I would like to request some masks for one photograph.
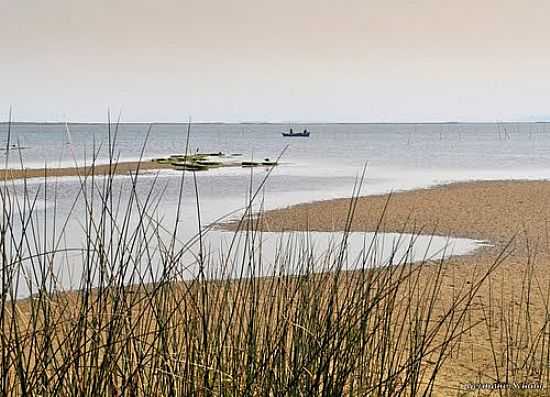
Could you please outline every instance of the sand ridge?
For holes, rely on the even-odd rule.
[[[126,162],[116,162],[112,164],[97,164],[92,166],[72,167],[48,168],[34,168],[12,169],[4,169],[0,170],[0,180],[9,180],[29,178],[60,177],[92,175],[92,171],[96,175],[103,175],[107,174],[118,175],[127,175],[131,173],[135,173],[138,169],[141,171],[148,171],[164,169],[171,169],[170,165],[161,164],[151,161],[130,161]]]
[[[529,240],[531,244],[544,252],[548,252],[550,228],[550,181],[484,181],[482,182],[464,182],[384,195],[358,197],[350,228],[351,231],[415,232],[471,238],[490,241],[500,248],[509,243],[512,239],[525,242]],[[296,205],[263,213],[261,228],[270,231],[296,230],[329,231],[341,231],[345,229],[347,216],[350,210],[350,199],[336,199]]]

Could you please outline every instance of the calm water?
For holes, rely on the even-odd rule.
[[[462,180],[512,178],[546,178],[550,176],[550,124],[541,123],[467,124],[332,124],[293,126],[297,132],[306,126],[312,133],[309,138],[283,138],[280,133],[288,129],[288,125],[262,124],[196,124],[192,126],[189,146],[192,151],[242,153],[244,158],[275,158],[286,148],[281,165],[275,169],[266,186],[265,205],[270,208],[306,201],[351,195],[354,182],[362,167],[367,164],[367,182],[363,188],[363,193],[370,194]],[[108,127],[101,124],[69,124],[70,137],[62,124],[14,124],[12,128],[12,141],[26,148],[20,152],[26,167],[38,167],[46,164],[50,167],[73,165],[91,157],[94,150],[98,153],[99,162],[106,161],[108,152]],[[149,139],[145,142],[148,126],[143,124],[121,124],[117,133],[115,154],[122,160],[136,160],[143,147],[146,158],[185,152],[187,125],[153,125]],[[247,169],[221,169],[198,174],[200,194],[207,218],[212,219],[242,205],[250,185],[251,171]],[[161,171],[160,178],[169,185],[176,185],[180,173],[172,171]],[[71,188],[78,186],[75,178],[65,178],[59,182],[69,197]],[[177,189],[168,185],[166,196],[168,202],[176,200]],[[0,123],[0,145],[7,140],[7,125]],[[10,152],[9,166],[19,167],[19,154]],[[265,170],[255,169],[253,180],[257,183],[265,174]],[[190,197],[193,192],[187,188]]]
[[[296,132],[306,127],[312,132],[310,138],[283,138],[280,132],[288,130],[288,125],[262,124],[229,125],[225,124],[195,124],[191,127],[190,151],[242,153],[244,159],[275,158],[284,151],[280,165],[274,169],[260,195],[264,208],[275,208],[303,202],[352,195],[354,181],[367,164],[367,178],[361,193],[372,194],[421,187],[447,182],[480,179],[541,179],[550,177],[550,124],[539,123],[471,124],[332,124],[293,126]],[[109,134],[105,124],[71,124],[67,133],[63,124],[14,124],[12,128],[12,140],[23,148],[19,154],[11,150],[8,161],[10,167],[19,167],[21,160],[26,167],[54,167],[81,164],[90,159],[95,150],[99,162],[107,162]],[[244,207],[251,184],[254,190],[266,175],[267,169],[230,168],[196,173],[202,226]],[[115,152],[120,161],[137,159],[142,149],[146,158],[185,152],[187,125],[153,125],[147,143],[146,138],[148,126],[143,124],[121,124],[116,135]],[[77,230],[81,224],[83,202],[77,198],[80,187],[77,177],[51,180],[45,190],[40,179],[30,180],[27,188],[32,193],[39,193],[37,209],[51,215],[55,196],[57,204],[55,208],[58,217],[67,216],[76,202],[67,230]],[[159,220],[169,228],[173,225],[179,196],[180,171],[161,170],[156,181],[156,173],[143,175],[138,186],[139,193],[145,195],[153,187],[153,196],[160,200],[158,211]],[[193,179],[189,173],[184,186],[179,237],[184,240],[196,233],[198,225]],[[129,186],[129,177],[117,177],[114,188],[124,198]],[[7,124],[0,124],[0,145],[7,141]],[[23,184],[17,181],[14,188],[17,197],[23,197]],[[78,233],[70,232],[68,237],[77,239]],[[4,164],[7,153],[2,152]]]
[[[478,248],[483,242],[460,238],[390,233],[351,233],[346,236],[345,254],[340,257],[344,233],[312,232],[259,233],[254,235],[215,230],[207,234],[203,242],[202,251],[205,277],[212,279],[224,279],[233,278],[326,272],[334,270],[336,266],[345,270],[369,268],[375,266],[387,266],[422,261],[439,261],[452,255],[461,255],[468,254]],[[82,280],[88,279],[82,275],[86,262],[78,252],[70,252],[67,257],[58,256],[51,267],[55,269],[55,284],[62,289],[80,289],[84,287]],[[159,256],[153,254],[152,259],[148,257],[140,261],[133,262],[125,278],[127,284],[135,283],[139,278],[138,273],[146,283],[161,279],[164,270],[163,266],[156,266],[151,273],[148,264],[155,261],[162,262]],[[185,251],[179,262],[180,266],[170,269],[171,277],[181,280],[194,279],[200,273],[196,258],[199,251],[198,244],[193,244],[190,249]],[[28,280],[40,280],[40,266],[25,263],[18,275],[18,297],[24,297],[37,292],[37,282]],[[222,259],[225,266],[219,266]]]
[[[192,151],[242,153],[244,159],[275,158],[286,148],[280,165],[273,172],[265,188],[264,204],[267,209],[301,202],[352,195],[354,183],[363,166],[367,164],[367,180],[363,187],[364,195],[426,186],[460,180],[514,178],[546,178],[550,176],[550,124],[541,123],[493,124],[451,124],[333,124],[293,126],[298,132],[305,126],[312,132],[310,138],[283,138],[280,132],[288,129],[288,125],[260,124],[196,124],[192,126],[189,146]],[[100,163],[108,158],[109,128],[103,124],[69,124],[70,135],[63,124],[14,124],[12,128],[12,141],[27,149],[20,151],[25,167],[39,167],[46,164],[50,167],[73,165],[90,158],[95,149]],[[232,168],[197,173],[203,215],[206,223],[243,206],[251,183],[251,169]],[[146,143],[147,124],[121,124],[116,137],[115,152],[121,161],[137,159],[143,147],[146,158],[185,152],[187,125],[153,125]],[[177,202],[180,172],[165,170],[160,172],[159,184],[163,185],[166,210]],[[60,201],[67,200],[67,206],[79,187],[77,178],[63,178],[58,181]],[[265,175],[265,169],[254,169],[252,177],[253,186],[257,186]],[[191,207],[194,190],[190,182],[183,193]],[[19,153],[11,151],[9,166],[20,167]],[[7,124],[0,124],[0,144],[7,140]],[[141,186],[145,192],[148,186],[144,177]]]

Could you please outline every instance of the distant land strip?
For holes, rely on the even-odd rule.
[[[171,168],[170,165],[162,164],[150,161],[129,161],[127,162],[117,162],[112,164],[100,164],[91,166],[52,168],[27,168],[17,169],[13,168],[0,170],[0,180],[11,180],[29,178],[42,178],[79,176],[92,175],[104,175],[108,174],[117,175],[127,175],[134,172],[139,169],[141,171]]]

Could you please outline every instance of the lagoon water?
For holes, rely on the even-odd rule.
[[[149,257],[133,253],[135,257],[143,260],[130,261],[124,277],[126,283],[151,282],[161,279],[167,271],[171,279],[182,280],[192,280],[199,276],[212,280],[272,276],[301,275],[339,270],[352,270],[408,264],[416,262],[437,263],[453,255],[467,255],[486,243],[469,239],[399,233],[287,232],[281,233],[265,232],[251,233],[214,230],[204,235],[201,246],[197,242],[190,244],[188,249],[182,250],[182,256],[176,265],[167,268],[163,265],[149,267],[149,263],[165,264],[157,250]],[[84,276],[84,271],[87,267],[85,255],[75,249],[64,255],[58,255],[53,262],[55,278],[48,278],[59,289],[83,289],[87,280],[94,279],[97,286],[98,273],[95,269],[91,275]],[[17,297],[23,297],[38,292],[40,273],[40,260],[33,263],[26,261],[17,275]],[[197,259],[201,255],[202,271]],[[111,269],[116,272],[117,266]]]
[[[360,194],[374,194],[458,181],[485,179],[542,179],[550,177],[550,124],[542,123],[443,123],[439,124],[323,124],[293,125],[295,132],[307,127],[311,132],[310,138],[283,138],[280,133],[289,129],[287,124],[192,124],[189,139],[189,151],[243,153],[243,159],[277,158],[282,152],[280,165],[275,167],[257,198],[263,208],[275,208],[309,201],[351,196],[358,177],[366,164],[366,178]],[[107,124],[68,124],[68,131],[64,124],[38,124],[16,123],[11,126],[11,142],[23,147],[21,151],[2,152],[1,161],[11,167],[44,167],[72,166],[89,162],[95,151],[98,163],[107,162],[109,150],[109,135],[116,140],[113,151],[119,161],[137,160],[142,150],[146,159],[185,152],[187,141],[187,124],[121,124],[116,133],[113,125],[110,134]],[[256,189],[267,175],[268,169],[227,168],[196,173],[202,226],[224,216],[235,217],[246,204],[249,192]],[[77,177],[67,177],[49,181],[46,190],[41,179],[30,179],[26,186],[20,181],[14,183],[15,196],[22,198],[24,188],[32,193],[41,192],[36,207],[39,211],[52,211],[55,193],[55,210],[58,217],[68,216],[72,211],[73,227],[78,228],[78,219],[83,210],[78,196],[81,186]],[[180,193],[181,171],[162,170],[140,176],[138,192],[145,195],[153,186],[154,197],[159,200],[159,218],[169,228],[173,223]],[[197,230],[196,192],[192,174],[188,173],[183,188],[180,229],[182,239],[191,237]],[[124,196],[130,184],[129,177],[116,177],[114,189]],[[6,144],[8,124],[0,124],[0,144]],[[149,126],[151,130],[146,141]]]

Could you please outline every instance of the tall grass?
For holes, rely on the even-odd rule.
[[[79,192],[72,210],[63,218],[55,205],[59,193],[56,181],[44,179],[40,189],[34,194],[23,180],[23,195],[16,195],[16,182],[4,181],[0,192],[2,205],[0,240],[2,271],[0,327],[0,387],[3,395],[232,395],[353,395],[410,396],[431,395],[435,389],[455,393],[440,383],[439,373],[465,333],[479,324],[465,321],[477,293],[502,259],[473,276],[471,283],[458,288],[450,302],[440,299],[445,262],[426,260],[411,264],[409,255],[394,255],[382,266],[371,268],[366,258],[375,254],[376,246],[366,246],[360,258],[347,257],[347,235],[352,224],[360,183],[351,201],[345,236],[319,260],[307,240],[290,240],[280,244],[273,263],[265,264],[258,227],[262,215],[252,211],[262,189],[249,192],[249,204],[234,235],[234,244],[245,241],[246,250],[211,253],[204,239],[210,227],[201,225],[193,241],[180,241],[178,236],[185,178],[194,178],[194,173],[182,173],[177,215],[171,228],[158,214],[163,198],[149,181],[143,195],[139,170],[130,176],[130,188],[117,191],[114,177],[117,128],[109,123],[109,149],[111,169],[106,175],[96,175],[94,166],[79,176]],[[80,223],[78,247],[67,243],[69,221],[76,218]],[[72,272],[76,287],[67,292],[61,270]],[[195,178],[197,218],[201,219],[199,187]],[[274,271],[266,278],[259,270],[268,265]],[[192,264],[186,257],[199,246]],[[38,210],[39,202],[53,204]],[[184,277],[193,268],[194,279]],[[356,271],[343,271],[352,264]],[[548,344],[547,335],[538,342]]]

